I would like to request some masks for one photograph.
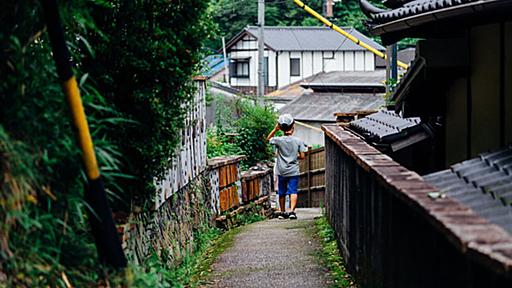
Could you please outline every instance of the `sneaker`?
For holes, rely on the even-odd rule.
[[[289,215],[289,219],[296,220],[297,218],[296,213],[294,212],[290,212]]]
[[[288,216],[286,212],[283,212],[279,211],[277,212],[276,212],[278,220],[279,219],[284,219],[288,218]]]

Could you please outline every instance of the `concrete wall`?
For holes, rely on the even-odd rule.
[[[321,72],[342,71],[371,71],[375,70],[375,58],[372,52],[364,51],[275,51],[265,48],[265,57],[268,57],[269,68],[268,75],[268,86],[277,86],[278,89],[287,85],[304,79]],[[256,87],[258,80],[257,70],[258,62],[257,39],[247,34],[238,42],[228,50],[228,58],[233,59],[240,59],[249,58],[249,68],[250,74],[249,78],[239,78],[231,77],[230,82],[231,86],[249,86]],[[300,59],[300,76],[290,76],[290,59],[295,58]]]
[[[295,124],[295,130],[293,135],[299,138],[305,142],[306,144],[310,146],[315,145],[319,145],[323,146],[325,140],[324,133],[298,124]],[[310,122],[300,121],[306,124],[307,124],[320,129],[322,125],[326,123],[318,122]]]

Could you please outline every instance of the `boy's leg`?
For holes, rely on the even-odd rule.
[[[299,176],[293,176],[289,177],[287,182],[288,186],[288,191],[287,191],[290,196],[290,207],[292,212],[294,212],[297,205],[298,197],[298,190]]]
[[[295,211],[296,206],[297,204],[298,198],[298,194],[292,194],[290,195],[290,199],[291,205],[290,203],[291,209],[291,211]]]
[[[286,198],[288,182],[286,177],[278,176],[278,190],[279,202],[280,210],[281,212],[285,212],[286,205]]]

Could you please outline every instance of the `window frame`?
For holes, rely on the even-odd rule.
[[[290,58],[290,76],[293,77],[300,77],[301,75],[301,58]],[[297,61],[297,67],[298,71],[297,74],[294,74],[293,67],[293,62],[296,61]]]
[[[231,59],[230,64],[230,77],[235,78],[250,78],[250,58],[239,58],[237,59]],[[242,74],[240,73],[241,71],[239,70],[244,70],[243,68],[239,69],[239,65],[245,65],[243,64],[247,65],[247,73]]]

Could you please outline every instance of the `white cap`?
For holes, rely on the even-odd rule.
[[[281,125],[285,125],[289,126],[293,124],[294,122],[294,118],[289,114],[282,114],[278,119],[278,123]]]

